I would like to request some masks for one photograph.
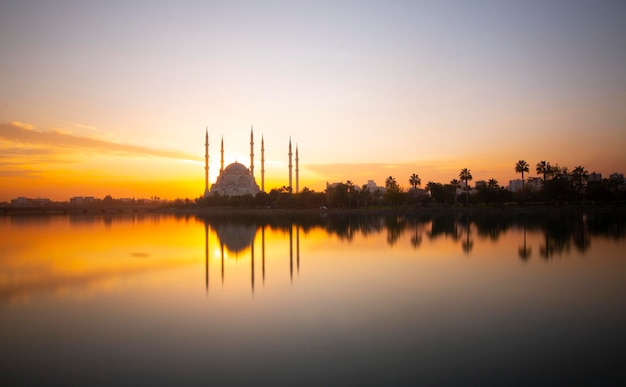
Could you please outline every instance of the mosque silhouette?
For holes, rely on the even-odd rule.
[[[231,163],[224,168],[224,141],[222,135],[221,144],[221,158],[219,174],[214,184],[209,187],[209,136],[207,127],[205,135],[205,182],[204,197],[206,198],[212,195],[231,196],[255,195],[259,192],[265,192],[265,149],[263,135],[261,141],[261,188],[256,182],[254,174],[254,139],[253,128],[251,128],[250,137],[250,168],[238,162]],[[288,187],[290,192],[299,193],[299,161],[298,146],[296,143],[295,156],[295,191],[293,190],[292,181],[292,171],[293,167],[292,160],[292,145],[289,137],[288,153],[289,183]]]

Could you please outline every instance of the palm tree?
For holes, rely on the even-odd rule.
[[[421,185],[421,181],[420,176],[414,173],[410,176],[409,181],[409,182],[414,189],[415,190],[417,190],[417,186],[420,185]]]
[[[385,185],[387,189],[392,188],[398,187],[396,179],[392,176],[388,176],[385,181]]]
[[[472,180],[473,178],[471,174],[469,169],[465,168],[464,168],[460,171],[459,176],[459,178],[463,181],[465,182],[466,198],[466,205],[469,205],[469,188],[468,181]]]
[[[418,204],[419,200],[417,188],[418,185],[421,185],[421,181],[420,176],[414,173],[410,176],[409,180],[409,184],[410,183],[414,190],[414,194],[416,198],[416,207]]]
[[[574,188],[579,194],[583,195],[588,181],[589,174],[587,170],[582,166],[578,166],[573,169],[571,174],[572,184]]]
[[[348,208],[351,208],[351,200],[353,193],[354,189],[354,185],[352,181],[351,180],[347,180],[346,184],[348,193]]]
[[[397,210],[399,204],[403,198],[403,190],[398,184],[395,178],[390,175],[386,180],[386,191],[385,196],[388,202],[393,205],[396,210]]]
[[[498,182],[497,180],[492,178],[487,183],[487,187],[492,190],[494,190],[498,189]]]
[[[549,162],[543,161],[541,161],[536,164],[536,173],[539,175],[543,175],[543,179],[544,183],[546,181],[546,177],[549,173],[549,172],[552,168]]]
[[[529,172],[529,164],[524,160],[520,160],[515,164],[515,169],[516,173],[521,173],[522,177],[522,191],[524,191],[524,172]]]

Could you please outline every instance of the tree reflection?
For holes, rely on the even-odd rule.
[[[465,214],[465,223],[464,225],[466,238],[462,241],[462,249],[466,254],[470,254],[474,244],[474,241],[470,239],[470,219],[469,214]]]
[[[422,210],[391,215],[361,214],[293,214],[285,216],[266,216],[232,215],[201,218],[216,231],[220,240],[220,249],[228,248],[236,251],[252,244],[259,227],[265,236],[265,229],[281,230],[289,235],[290,276],[299,271],[300,265],[299,252],[300,230],[306,235],[311,229],[320,228],[342,240],[353,242],[358,235],[365,236],[386,233],[386,243],[391,246],[406,242],[416,249],[422,244],[424,235],[430,240],[444,237],[460,244],[463,252],[471,255],[475,242],[474,237],[485,238],[494,243],[512,229],[523,230],[522,245],[517,247],[517,256],[523,261],[529,260],[533,249],[527,237],[528,232],[542,235],[538,248],[539,256],[545,260],[567,253],[573,248],[582,253],[588,250],[594,237],[603,236],[615,239],[624,239],[626,235],[626,214],[622,212],[561,210],[531,211],[487,211],[453,210],[429,211]],[[265,257],[263,251],[262,264],[262,275],[265,280]],[[293,244],[295,238],[296,255],[294,263]]]
[[[411,237],[411,245],[416,249],[421,245],[422,241],[422,237],[421,235],[423,231],[419,226],[420,224],[416,222],[415,221],[413,228],[414,228],[414,232],[412,236]]]
[[[524,261],[527,261],[531,256],[532,250],[531,248],[527,246],[526,235],[526,228],[527,230],[526,224],[523,224],[523,246],[520,246],[518,250],[518,257]]]

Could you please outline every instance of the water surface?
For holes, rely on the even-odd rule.
[[[461,213],[394,217],[365,216],[268,218],[182,217],[167,215],[0,216],[0,313],[1,319],[0,374],[12,384],[166,385],[337,384],[365,385],[414,384],[458,385],[623,384],[626,342],[626,221],[622,215],[605,213],[516,214],[491,216]]]

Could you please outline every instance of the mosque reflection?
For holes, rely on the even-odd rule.
[[[590,249],[592,240],[600,237],[619,240],[626,238],[626,214],[622,211],[586,211],[504,212],[454,211],[430,212],[425,211],[391,216],[369,215],[304,215],[285,218],[241,217],[235,219],[213,218],[202,218],[205,227],[207,263],[206,284],[208,290],[208,236],[209,228],[213,229],[217,235],[222,253],[222,282],[224,278],[223,248],[236,253],[249,250],[251,261],[251,286],[254,291],[256,266],[254,240],[261,236],[261,278],[265,281],[265,232],[267,227],[281,229],[289,233],[289,270],[292,281],[294,269],[294,238],[296,254],[295,270],[299,271],[300,251],[300,230],[305,233],[314,228],[322,228],[328,234],[347,241],[378,234],[386,233],[386,242],[391,248],[400,247],[406,240],[413,249],[419,250],[425,240],[432,241],[443,238],[459,246],[460,251],[468,255],[472,254],[476,241],[480,245],[491,242],[495,243],[505,234],[519,235],[519,242],[511,247],[521,261],[529,261],[537,251],[540,259],[547,260],[568,253],[573,249],[581,253]],[[527,235],[534,235],[535,251]]]
[[[261,276],[263,284],[265,283],[266,271],[266,262],[265,233],[267,224],[239,219],[226,221],[222,220],[212,220],[208,218],[200,218],[204,224],[205,248],[205,286],[207,293],[209,290],[209,229],[213,229],[218,239],[220,255],[221,284],[223,285],[225,278],[225,249],[236,255],[245,254],[249,251],[251,276],[250,280],[252,292],[255,290],[255,275],[256,271],[255,254],[255,240],[260,229],[261,249]],[[294,227],[295,229],[295,245],[296,271],[299,275],[300,265],[300,226],[296,224],[288,226],[289,238],[289,270],[291,282],[293,281],[294,269]]]

